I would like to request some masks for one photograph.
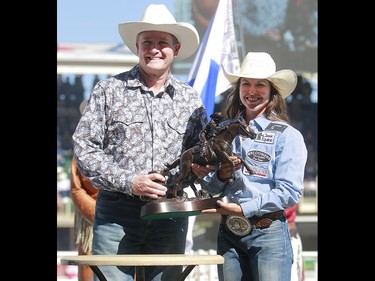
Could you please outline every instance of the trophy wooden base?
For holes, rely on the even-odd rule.
[[[161,219],[179,217],[201,215],[200,210],[206,209],[219,208],[215,201],[220,200],[225,203],[229,203],[233,202],[229,196],[223,196],[225,197],[220,197],[204,199],[194,198],[188,198],[180,202],[178,198],[172,198],[166,199],[166,198],[150,200],[149,202],[142,206],[141,211],[141,218],[150,220],[153,219]]]

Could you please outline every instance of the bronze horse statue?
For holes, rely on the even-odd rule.
[[[214,165],[218,162],[227,162],[232,164],[234,174],[234,164],[229,157],[233,155],[232,148],[232,142],[237,135],[239,135],[253,139],[256,137],[256,133],[251,130],[247,125],[245,121],[242,117],[236,117],[238,118],[229,119],[222,121],[219,125],[221,128],[217,135],[210,138],[207,144],[211,146],[211,148],[214,153],[210,158],[202,156],[202,145],[198,145],[184,151],[182,155],[171,164],[165,164],[168,170],[172,169],[180,165],[180,175],[173,184],[172,196],[178,199],[178,192],[180,189],[180,184],[182,181],[187,179],[188,184],[193,190],[197,198],[206,198],[210,197],[207,192],[202,190],[198,191],[194,184],[197,177],[191,170],[191,164],[196,163],[200,165]],[[254,173],[250,167],[242,158],[237,155],[250,174]],[[187,197],[186,193],[181,197]]]

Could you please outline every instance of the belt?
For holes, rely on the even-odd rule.
[[[262,217],[254,216],[248,219],[252,225],[256,227],[257,228],[264,228],[269,227],[272,223],[274,221],[281,218],[286,216],[286,214],[284,210],[281,210],[270,213],[264,214]],[[227,216],[222,215],[221,218],[221,224],[226,224]]]
[[[146,200],[144,196],[132,195],[127,194],[125,193],[114,191],[110,191],[102,189],[100,191],[107,194],[107,196],[111,196],[111,197],[127,199],[128,200],[137,202],[144,201],[148,201],[150,200]]]

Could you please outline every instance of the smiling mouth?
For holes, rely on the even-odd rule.
[[[254,98],[248,97],[245,99],[251,102],[255,102],[259,100],[258,98]]]

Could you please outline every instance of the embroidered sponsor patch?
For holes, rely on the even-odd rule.
[[[287,125],[280,124],[276,123],[270,123],[265,129],[265,130],[274,131],[278,131],[283,132],[287,127]]]
[[[257,162],[262,163],[267,163],[271,160],[271,156],[268,154],[262,151],[256,150],[252,150],[247,152],[247,156],[251,159]]]
[[[250,174],[253,176],[256,176],[264,178],[266,178],[267,174],[267,169],[262,169],[258,167],[252,166],[251,167],[252,171],[253,169],[254,174]],[[243,172],[244,174],[249,175],[250,175],[249,171],[245,168],[244,167]]]
[[[275,135],[277,133],[272,132],[268,132],[262,131],[264,132],[259,132],[256,137],[255,142],[266,143],[270,144],[274,143]]]

